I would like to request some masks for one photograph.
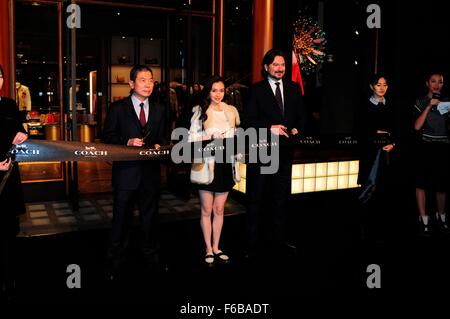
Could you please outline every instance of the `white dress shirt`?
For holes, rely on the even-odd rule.
[[[144,103],[144,107],[143,105],[146,121],[147,123],[148,121],[149,105],[148,98],[143,102],[136,98],[134,94],[131,97],[132,103],[138,119],[140,118],[140,112],[141,108],[139,104]]]

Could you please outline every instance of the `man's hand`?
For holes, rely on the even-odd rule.
[[[22,132],[18,132],[15,136],[12,142],[14,145],[20,144],[26,141],[28,137],[28,135]]]
[[[385,146],[382,148],[382,149],[387,152],[389,152],[393,150],[395,145],[393,144],[389,144]]]
[[[216,132],[211,135],[211,139],[224,139],[224,133],[218,132]]]
[[[132,138],[128,140],[127,145],[128,146],[132,146],[141,147],[145,144],[141,138]]]
[[[8,170],[11,164],[11,159],[9,158],[1,162],[0,163],[0,171],[4,171]]]
[[[287,133],[287,127],[286,127],[283,125],[272,125],[270,129],[271,129],[272,134],[277,135],[282,135],[286,137],[290,137],[289,136]]]
[[[154,147],[154,149],[159,150],[160,150],[161,146],[159,144],[155,144]]]

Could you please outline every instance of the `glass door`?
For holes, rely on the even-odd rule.
[[[64,126],[62,112],[61,70],[62,70],[60,54],[61,50],[59,27],[60,6],[56,3],[35,1],[31,2],[15,1],[15,47],[16,103],[22,115],[23,124],[29,134],[29,139],[44,140],[60,140],[63,135],[62,129]],[[23,183],[64,181],[63,162],[21,162],[20,167]]]

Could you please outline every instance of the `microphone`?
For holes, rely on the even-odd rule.
[[[438,93],[433,93],[432,95],[432,99],[440,99],[441,97],[441,96],[440,92],[436,92]],[[431,109],[432,111],[437,109],[437,105],[432,105]]]

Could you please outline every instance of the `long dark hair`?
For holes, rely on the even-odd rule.
[[[286,56],[281,50],[275,49],[271,49],[264,55],[261,66],[262,67],[261,72],[262,77],[265,78],[267,77],[268,73],[265,68],[265,65],[268,65],[272,63],[276,57],[276,56],[280,56],[284,58],[285,62],[286,60]]]
[[[222,82],[225,86],[225,80],[219,75],[212,75],[206,82],[203,89],[200,94],[201,98],[200,103],[201,111],[201,115],[200,119],[205,122],[207,118],[206,112],[211,102],[210,97],[210,93],[212,89],[213,84],[220,82]]]

